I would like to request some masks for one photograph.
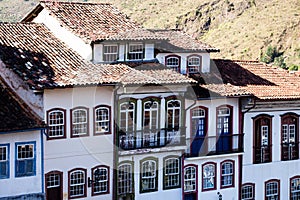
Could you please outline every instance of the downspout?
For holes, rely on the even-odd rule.
[[[40,141],[41,149],[41,190],[43,194],[45,194],[45,190],[44,186],[45,188],[44,175],[44,146],[43,135],[46,135],[45,130],[46,129],[41,129],[40,134],[41,132],[40,137],[41,143]]]
[[[112,199],[117,200],[117,188],[118,184],[117,179],[118,159],[119,147],[118,149],[117,143],[117,139],[118,137],[116,136],[117,132],[117,123],[116,125],[118,118],[118,104],[119,96],[117,93],[118,90],[121,86],[121,84],[114,88],[113,95],[114,101],[114,109],[113,107],[114,115],[114,119],[113,128],[114,132],[113,137],[113,151],[115,155],[113,157],[113,188]]]
[[[254,101],[253,105],[244,111],[242,111],[242,103],[240,98],[239,101],[240,123],[241,121],[240,129],[240,133],[242,133],[243,135],[244,136],[244,121],[245,114],[249,112],[251,110],[256,107],[256,99],[257,98],[253,97],[253,101]],[[242,185],[243,169],[243,155],[239,155],[238,158],[240,172],[239,175],[240,176],[239,179],[238,199],[241,199],[241,189]],[[244,138],[243,136],[243,152],[244,150]]]

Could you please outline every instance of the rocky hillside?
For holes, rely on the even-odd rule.
[[[99,2],[111,2],[117,7],[136,21],[148,28],[178,28],[183,30],[197,38],[205,42],[221,49],[220,53],[214,55],[214,57],[237,59],[258,60],[266,50],[268,46],[276,47],[278,51],[282,54],[288,66],[292,64],[300,65],[300,0],[289,0],[285,1],[279,0],[203,0],[196,1],[192,0],[78,0],[76,1]],[[35,5],[39,1],[35,0],[0,0],[0,21],[17,21]]]

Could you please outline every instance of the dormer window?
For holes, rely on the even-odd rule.
[[[188,73],[199,73],[201,68],[201,57],[197,55],[193,55],[189,57],[188,56],[187,65],[187,69]]]
[[[180,57],[176,55],[169,55],[171,56],[167,56],[165,62],[166,66],[180,73]]]
[[[136,44],[129,44],[128,49],[128,59],[131,60],[140,60],[144,58],[144,45],[140,43]]]
[[[112,45],[104,45],[103,48],[103,61],[106,62],[112,62],[118,60],[118,45],[116,44]]]

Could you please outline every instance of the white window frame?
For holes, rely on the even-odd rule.
[[[156,181],[157,175],[156,171],[157,169],[157,165],[156,161],[152,160],[147,160],[142,162],[141,179],[141,191],[144,192],[151,191],[155,190],[157,186],[156,185]],[[148,186],[147,187],[147,188],[144,187]]]
[[[178,128],[182,127],[181,126],[181,101],[179,100],[170,100],[168,101],[167,102],[167,112],[169,115],[169,110],[172,114],[171,118],[172,120],[172,122],[170,124],[172,124],[172,127],[167,127],[173,129],[174,129],[176,124],[176,110],[180,111],[179,112],[178,117]],[[173,102],[178,102],[179,104],[179,106],[168,106]],[[168,126],[169,122],[169,121],[167,123]],[[167,118],[167,120],[168,120],[170,119]]]
[[[170,56],[166,58],[166,66],[172,69],[177,72],[179,72],[180,66],[180,61],[179,57],[175,56]]]
[[[116,44],[106,44],[104,45],[103,46],[103,61],[106,62],[113,62],[118,60],[119,50],[119,46]],[[113,51],[113,48],[116,48],[116,51]],[[105,59],[108,57],[110,59]],[[108,50],[107,52],[105,51]]]
[[[205,129],[206,123],[205,125],[206,115],[206,111],[204,109],[200,108],[196,108],[192,110],[192,125],[193,125],[192,129],[192,133],[196,135],[200,135],[203,136],[205,135]],[[198,130],[198,131],[200,133],[198,134],[197,131],[196,129],[195,131],[195,124],[197,128],[198,129],[199,126],[199,121],[200,119],[204,119],[200,121],[205,123],[203,125],[201,122],[200,126],[201,125],[202,130]]]
[[[54,173],[47,176],[47,188],[51,188],[60,187],[61,183],[60,182],[60,174],[56,173]]]
[[[65,137],[65,111],[61,109],[56,109],[48,112],[48,127],[49,125],[48,133],[48,137],[51,138],[58,138]],[[53,116],[54,118],[51,117]]]
[[[83,108],[76,108],[72,110],[72,136],[78,136],[87,135],[88,133],[88,113],[87,109]],[[77,130],[81,130],[79,132],[75,131]],[[78,113],[79,112],[81,113]]]
[[[0,159],[0,166],[6,165],[5,166],[5,172],[2,172],[3,176],[0,176],[0,180],[1,179],[9,178],[9,144],[0,144],[0,149],[3,149],[1,150]]]
[[[164,160],[164,187],[165,189],[179,187],[180,185],[180,176],[181,172],[180,165],[180,159],[178,158],[174,158],[174,157],[172,158],[168,158]]]
[[[279,200],[280,196],[279,198],[279,182],[275,181],[271,181],[271,182],[266,183],[266,195],[265,193],[266,200],[274,200],[272,199],[276,198],[276,200]]]
[[[203,172],[202,176],[203,182],[202,184],[203,190],[208,190],[217,188],[216,187],[216,180],[215,182],[216,176],[216,165],[211,163],[207,163],[209,164],[204,164],[202,170],[203,168]],[[208,183],[211,183],[211,186],[208,185]]]
[[[122,195],[129,194],[133,193],[133,164],[129,163],[123,163],[125,164],[120,164],[118,168],[118,187],[117,189],[118,195]],[[122,174],[120,173],[121,171],[122,173]]]
[[[93,183],[93,194],[97,195],[99,194],[108,193],[109,189],[109,171],[108,167],[100,166],[93,169],[93,180],[97,180],[95,178],[95,174],[96,170],[99,170],[105,173],[101,175],[100,174],[101,179]]]
[[[291,200],[298,200],[298,199],[300,196],[300,178],[299,176],[297,177],[292,178],[290,182],[291,186],[290,188]]]
[[[128,59],[131,60],[140,60],[144,59],[144,44],[142,43],[132,43],[128,44]],[[142,50],[139,50],[140,49]],[[140,51],[137,51],[138,50]]]
[[[199,73],[201,68],[201,57],[199,56],[194,56],[196,55],[188,57],[187,65],[188,67],[188,73]],[[198,63],[195,63],[196,59],[198,60]]]
[[[241,195],[241,199],[244,200],[253,200],[254,198],[254,185],[250,184],[245,184],[242,186]]]
[[[100,107],[96,107],[94,111],[95,134],[99,134],[110,133],[110,108],[105,106],[98,106]]]
[[[197,170],[196,166],[186,166],[184,169],[184,192],[186,193],[191,192],[195,192],[197,189]]]
[[[221,187],[229,187],[234,185],[234,163],[231,161],[226,161],[221,164]]]
[[[72,198],[80,197],[84,197],[85,196],[86,184],[86,172],[83,170],[81,170],[77,169],[79,170],[75,170],[71,172],[70,173],[70,179],[69,192],[70,192],[69,196]],[[82,193],[80,193],[80,190],[82,190]],[[77,176],[73,178],[72,176]],[[83,177],[78,177],[78,176],[82,176]],[[71,193],[74,192],[74,194]]]

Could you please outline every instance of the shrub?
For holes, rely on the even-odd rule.
[[[278,57],[275,57],[274,61],[274,65],[275,65],[284,69],[287,69],[286,63],[285,63],[283,55],[282,55]]]
[[[299,68],[300,67],[294,64],[290,65],[291,66],[287,69],[290,71],[298,71]]]
[[[276,56],[277,58],[279,55],[279,54],[276,47],[268,46],[268,47],[265,53],[262,55],[261,56],[260,60],[263,62],[268,64],[273,62]]]

